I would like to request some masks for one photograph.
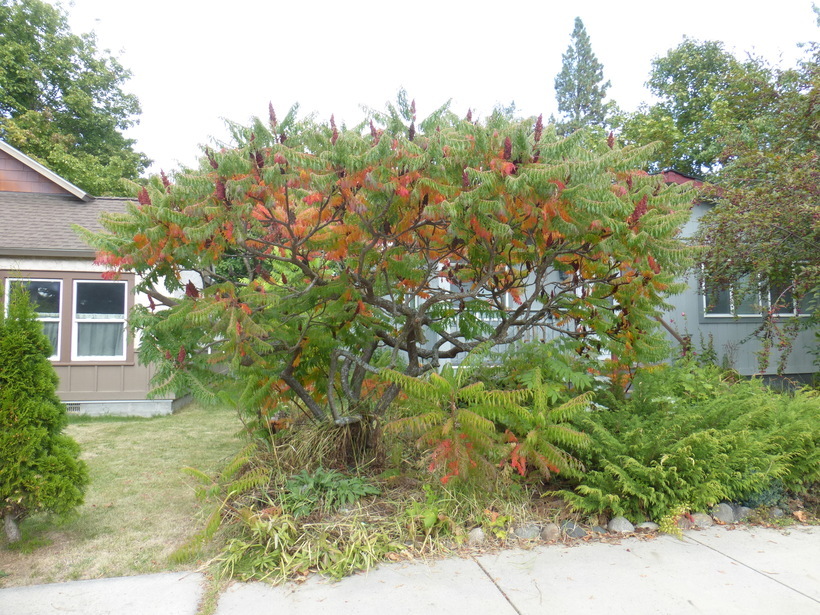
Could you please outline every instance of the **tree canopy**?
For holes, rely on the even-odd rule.
[[[126,93],[122,88],[131,75],[112,55],[99,51],[93,34],[76,35],[70,31],[65,11],[40,0],[0,0],[0,117],[0,138],[92,194],[125,194],[128,189],[122,180],[136,180],[149,162],[144,154],[134,151],[134,141],[125,137],[123,131],[133,125],[141,110],[136,95]]]
[[[271,109],[269,122],[256,121],[249,129],[234,124],[235,148],[207,152],[200,167],[146,187],[128,213],[104,218],[109,233],[87,237],[100,251],[99,262],[144,276],[140,289],[169,309],[139,308],[133,319],[143,331],[141,357],[160,363],[159,376],[166,388],[211,395],[209,385],[229,368],[224,380],[245,385],[240,405],[272,412],[283,399],[297,402],[318,420],[382,411],[398,393],[395,386],[379,385],[371,376],[384,366],[416,377],[483,345],[502,345],[555,331],[574,341],[578,352],[611,352],[626,362],[650,350],[655,316],[686,263],[686,249],[676,236],[693,198],[688,188],[664,185],[661,179],[635,170],[647,156],[646,150],[584,146],[590,140],[582,133],[562,139],[539,121],[509,122],[497,116],[492,127],[454,116],[445,106],[417,124],[414,105],[402,97],[367,125],[351,129],[296,120],[294,109],[280,122]],[[170,297],[162,286],[185,296]]]
[[[740,300],[744,295],[762,301],[765,316],[759,334],[763,341],[761,368],[767,364],[771,347],[783,348],[779,369],[783,368],[794,334],[803,327],[817,327],[820,295],[820,162],[817,149],[820,131],[820,47],[814,43],[808,48],[806,57],[795,68],[783,70],[767,69],[768,80],[747,95],[745,103],[758,111],[737,129],[726,132],[722,139],[724,166],[717,177],[721,187],[717,206],[702,219],[697,239],[704,247],[703,260],[709,283],[721,288],[732,288]],[[782,320],[782,314],[798,314],[798,318]],[[758,62],[758,74],[767,74]]]
[[[576,17],[570,45],[562,56],[562,70],[556,77],[554,82],[559,111],[563,117],[563,121],[558,128],[564,133],[569,133],[584,127],[595,126],[604,127],[611,105],[603,103],[611,82],[603,80],[603,66],[592,51],[589,37],[581,19]]]
[[[727,160],[724,137],[756,122],[760,114],[768,112],[767,103],[773,93],[772,72],[761,60],[751,58],[742,62],[726,50],[721,42],[686,39],[665,56],[654,60],[647,86],[659,102],[651,106],[644,106],[625,120],[622,136],[627,142],[643,144],[660,141],[661,146],[656,153],[650,169],[656,171],[671,168],[692,177],[704,179],[717,173]]]

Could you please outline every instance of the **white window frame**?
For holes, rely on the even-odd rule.
[[[62,332],[63,284],[64,280],[57,278],[43,278],[39,277],[35,278],[16,277],[12,278],[6,278],[5,291],[5,305],[3,306],[7,315],[12,284],[16,282],[28,283],[31,282],[55,282],[59,284],[58,309],[57,316],[41,317],[38,313],[37,320],[41,322],[57,322],[57,340],[56,347],[53,354],[49,358],[50,360],[57,361],[61,355]]]
[[[791,310],[787,312],[774,312],[772,316],[785,318],[806,317],[810,317],[811,313],[800,311],[800,301],[796,300],[792,291],[790,291]],[[771,285],[767,285],[767,289],[766,289],[769,308],[770,310],[774,304],[773,290],[772,290]]]
[[[761,286],[758,283],[757,301],[758,311],[746,313],[738,313],[737,308],[735,287],[731,286],[724,292],[729,292],[729,312],[710,312],[708,300],[709,296],[708,286],[706,281],[705,268],[701,266],[704,271],[702,291],[703,303],[702,308],[704,318],[762,318],[765,307],[763,299]]]
[[[127,350],[127,323],[128,301],[128,282],[123,280],[114,281],[108,280],[82,279],[74,279],[73,284],[73,293],[71,309],[72,313],[71,360],[79,362],[114,362],[126,360]],[[117,284],[123,286],[123,317],[85,319],[77,317],[78,285],[87,283],[96,284]],[[79,327],[81,323],[122,323],[122,353],[118,355],[78,355]]]
[[[757,298],[760,311],[753,313],[737,313],[734,287],[730,286],[728,289],[729,297],[730,313],[710,313],[708,310],[708,294],[706,284],[705,276],[702,290],[703,298],[703,313],[705,318],[761,318],[767,310],[771,310],[775,302],[775,298],[772,295],[773,291],[770,284],[767,284],[762,281],[758,283],[758,293]],[[775,312],[772,316],[785,318],[800,317],[807,317],[811,314],[799,311],[799,302],[795,300],[794,295],[791,293],[791,311]]]

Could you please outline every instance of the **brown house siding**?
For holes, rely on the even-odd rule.
[[[31,270],[17,271],[0,270],[0,288],[5,288],[5,278],[62,280],[60,344],[59,356],[51,361],[60,380],[57,393],[64,402],[93,401],[124,401],[145,400],[151,388],[150,382],[154,369],[138,363],[132,337],[128,336],[124,360],[100,361],[71,361],[72,321],[75,281],[95,281],[103,279],[101,273],[76,271]],[[134,304],[133,292],[135,279],[134,274],[123,274],[119,279],[127,284],[127,301],[126,308],[129,313]]]
[[[135,363],[130,365],[55,365],[55,370],[60,380],[58,394],[61,400],[68,402],[86,401],[143,400],[151,388],[149,383],[154,371],[149,367]]]
[[[0,191],[11,192],[20,192],[44,194],[70,194],[69,192],[3,151],[0,151]]]

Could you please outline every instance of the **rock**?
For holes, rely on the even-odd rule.
[[[586,531],[574,522],[569,520],[565,520],[561,525],[560,528],[563,533],[569,537],[574,538],[579,538],[583,537],[587,535]]]
[[[606,528],[611,532],[618,533],[631,533],[635,531],[635,526],[623,516],[618,516],[610,520]]]
[[[714,522],[711,516],[707,514],[703,513],[695,513],[692,515],[694,527],[703,528],[707,528],[713,526]]]
[[[735,522],[734,512],[731,506],[726,503],[721,503],[712,508],[711,514],[715,521],[724,524],[731,524]]]
[[[659,526],[655,523],[650,521],[645,522],[641,523],[637,526],[637,530],[638,529],[655,532],[659,530]]]
[[[481,527],[476,527],[471,530],[468,534],[468,544],[471,546],[479,546],[485,543],[486,539],[485,533]]]
[[[739,522],[744,521],[750,518],[754,510],[745,506],[735,506],[733,508],[735,520]]]
[[[607,529],[599,525],[596,525],[592,527],[592,532],[598,534],[605,534],[609,531]]]
[[[526,540],[533,540],[539,538],[541,529],[538,525],[532,524],[526,524],[515,527],[512,532],[515,537]]]
[[[686,515],[682,515],[677,522],[677,526],[682,530],[688,530],[692,528],[694,524],[690,517]]]
[[[772,507],[769,512],[769,515],[773,518],[782,518],[785,516],[785,512],[780,508],[776,507]]]
[[[551,542],[557,540],[560,536],[561,531],[557,524],[549,522],[541,529],[540,536],[541,539],[547,542]]]

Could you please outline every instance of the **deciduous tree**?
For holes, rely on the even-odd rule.
[[[300,404],[315,420],[345,423],[360,415],[381,413],[398,392],[370,376],[384,366],[415,377],[462,357],[481,344],[499,345],[556,331],[577,341],[578,352],[611,352],[628,362],[647,349],[656,314],[685,265],[687,252],[676,235],[689,210],[691,191],[636,171],[647,151],[584,147],[589,140],[582,132],[561,140],[539,121],[505,122],[496,117],[492,128],[455,117],[445,106],[423,121],[416,120],[414,103],[401,100],[375,116],[369,127],[349,129],[297,120],[293,111],[280,123],[271,109],[269,122],[234,128],[235,148],[207,152],[200,167],[178,175],[176,183],[156,182],[143,191],[126,215],[110,215],[103,221],[110,233],[88,237],[112,271],[136,271],[144,277],[140,288],[168,309],[139,309],[133,320],[142,330],[142,357],[160,362],[164,388],[189,388],[207,397],[216,378],[244,384],[239,406],[271,413],[283,399]],[[162,285],[185,295],[175,299],[162,290]],[[189,282],[185,271],[199,274]]]
[[[0,0],[0,138],[41,162],[54,171],[92,194],[123,194],[128,190],[122,180],[136,180],[149,162],[144,154],[134,151],[134,141],[125,137],[122,132],[135,123],[140,110],[137,97],[122,90],[130,74],[114,57],[99,51],[93,34],[77,35],[71,32],[65,12],[40,0]]]
[[[697,239],[704,247],[703,259],[709,284],[719,288],[732,288],[739,300],[747,296],[761,301],[764,318],[758,333],[764,342],[760,357],[761,370],[767,367],[772,348],[781,349],[779,369],[783,369],[795,335],[802,328],[818,326],[820,283],[820,163],[817,150],[820,132],[820,48],[811,44],[804,60],[793,69],[772,71],[768,87],[748,94],[749,104],[756,102],[760,113],[738,129],[729,132],[723,137],[725,166],[719,176],[721,187],[719,203],[702,221]],[[796,313],[801,317],[784,319],[783,315]]]
[[[621,136],[627,141],[640,144],[661,143],[649,168],[655,172],[670,168],[699,179],[714,176],[726,161],[724,136],[757,121],[761,112],[766,113],[768,100],[772,94],[771,71],[762,61],[754,59],[741,62],[725,49],[721,42],[686,39],[679,46],[669,51],[667,55],[654,60],[647,86],[659,102],[651,106],[645,106],[625,121]]]

